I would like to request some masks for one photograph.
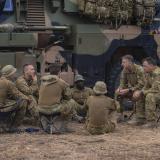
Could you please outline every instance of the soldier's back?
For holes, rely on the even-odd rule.
[[[105,125],[106,121],[109,117],[109,111],[111,110],[115,110],[115,105],[114,100],[110,98],[103,95],[101,96],[90,96],[87,101],[88,111],[89,120],[92,125],[97,126]]]

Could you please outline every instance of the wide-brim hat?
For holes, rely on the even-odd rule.
[[[93,91],[97,94],[106,94],[107,92],[107,88],[106,84],[102,81],[97,81],[94,87],[93,86]]]
[[[14,66],[10,65],[8,65],[4,66],[1,70],[2,77],[3,76],[8,77],[14,74],[14,72],[15,74],[17,70]]]

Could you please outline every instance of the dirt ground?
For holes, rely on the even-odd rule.
[[[106,134],[102,135],[94,136],[89,135],[84,129],[83,124],[71,123],[70,125],[75,131],[74,133],[59,135],[47,135],[42,132],[32,133],[10,134],[0,134],[0,160],[62,160],[129,160],[160,160],[160,128],[154,129],[155,130],[147,129],[143,129],[139,127],[132,127],[125,124],[118,126],[114,133]]]

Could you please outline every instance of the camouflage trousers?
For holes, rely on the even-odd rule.
[[[27,107],[26,111],[26,115],[33,118],[36,122],[37,121],[39,120],[39,113],[37,107],[37,101],[36,100],[33,96],[29,96],[30,102]]]
[[[46,115],[50,115],[56,113],[60,112],[59,113],[64,117],[67,117],[73,114],[74,112],[75,114],[75,107],[76,109],[75,102],[72,98],[71,100],[65,100],[58,104],[55,104],[50,106],[46,105],[47,106],[43,105],[44,106],[38,105],[38,108],[37,108],[40,114],[41,113],[42,113]]]
[[[101,126],[95,126],[89,123],[89,121],[86,121],[86,128],[89,133],[94,135],[107,133],[112,132],[115,130],[115,125],[116,127],[115,123],[111,122],[113,121],[108,120],[105,125]]]
[[[159,105],[160,99],[160,95],[155,93],[148,93],[147,95],[142,97],[137,101],[136,106],[136,117],[145,118],[146,118],[147,121],[155,121],[157,117],[156,114],[156,110],[158,103]]]
[[[75,101],[74,104],[75,102],[75,110],[77,114],[78,115],[82,117],[86,117],[87,111],[85,105],[86,104],[82,105],[80,104]]]
[[[11,128],[15,128],[19,126],[22,122],[26,112],[26,108],[28,103],[26,100],[18,100],[20,101],[15,101],[13,105],[8,105],[5,107],[1,109],[0,110],[0,128],[6,130]]]

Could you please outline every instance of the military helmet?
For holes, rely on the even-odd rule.
[[[8,77],[15,73],[17,70],[14,66],[10,65],[8,65],[4,66],[1,70],[1,75],[7,77]]]
[[[75,82],[80,81],[84,81],[84,79],[82,75],[77,74],[75,77],[74,83]]]
[[[97,81],[95,84],[94,89],[93,87],[93,91],[97,94],[103,94],[107,93],[107,88],[106,84],[102,81]]]

